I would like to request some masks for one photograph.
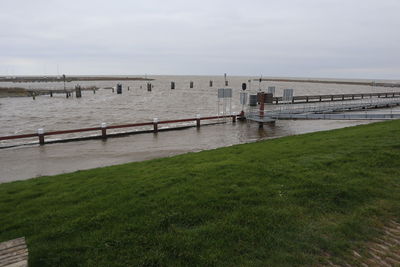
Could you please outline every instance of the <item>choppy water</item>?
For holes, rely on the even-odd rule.
[[[154,87],[152,92],[147,92],[146,81],[120,81],[123,85],[123,94],[119,95],[108,89],[100,89],[94,94],[90,91],[84,91],[82,99],[72,98],[67,99],[63,94],[52,96],[39,96],[34,100],[28,97],[12,98],[0,98],[0,136],[35,132],[39,128],[43,128],[47,131],[79,128],[86,127],[98,127],[103,121],[109,124],[118,124],[148,121],[154,118],[165,119],[173,119],[193,117],[197,114],[205,115],[217,115],[217,98],[216,94],[217,88],[224,87],[224,76],[151,76],[155,79],[152,83]],[[276,95],[281,96],[284,88],[294,88],[294,95],[376,92],[392,91],[397,89],[380,87],[324,84],[273,82],[261,82],[261,88],[276,86]],[[233,88],[232,111],[235,113],[240,112],[239,94],[242,83],[257,77],[228,77],[229,87]],[[21,86],[29,88],[63,89],[63,83],[2,83],[0,86]],[[78,82],[83,86],[90,86],[95,85],[101,88],[117,86],[117,81]],[[248,91],[258,91],[260,84],[256,81],[252,81]],[[170,81],[176,82],[176,90],[170,90]],[[72,88],[79,83],[67,83],[67,88]],[[214,80],[214,87],[209,87],[209,80]],[[194,88],[189,88],[190,81],[194,81]],[[129,85],[130,91],[126,90]]]

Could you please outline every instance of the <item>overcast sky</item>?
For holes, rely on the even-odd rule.
[[[152,74],[194,74],[198,75],[209,74],[250,75],[306,77],[328,77],[386,79],[400,79],[400,0],[204,0],[200,1],[178,0],[78,0],[0,0],[0,75],[112,74],[129,74],[133,75]]]

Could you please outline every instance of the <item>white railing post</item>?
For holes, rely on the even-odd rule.
[[[154,134],[155,133],[159,132],[158,131],[158,118],[154,118],[153,121]]]
[[[107,138],[107,133],[106,135],[107,128],[107,124],[103,122],[104,123],[101,123],[102,138],[105,138],[103,139]]]
[[[43,128],[39,128],[37,131],[39,139],[39,143],[40,145],[44,145],[45,141],[44,140],[44,130]]]

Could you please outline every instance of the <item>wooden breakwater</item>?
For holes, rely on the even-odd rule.
[[[68,96],[66,97],[72,96],[73,93],[76,92],[76,88],[74,89],[39,89],[41,88],[35,89],[30,89],[19,87],[0,87],[0,98],[3,97],[34,97],[42,95],[48,95],[53,96],[53,94],[64,94]],[[100,88],[93,86],[82,87],[81,86],[79,87],[81,91],[94,91],[94,92]]]
[[[39,82],[61,82],[84,81],[150,81],[155,79],[139,77],[134,77],[112,76],[12,76],[14,77],[8,76],[0,76],[0,82],[12,82],[16,83]]]
[[[381,82],[373,81],[369,82],[363,81],[352,81],[332,80],[328,80],[306,79],[295,79],[273,78],[263,78],[261,79],[254,79],[254,81],[265,81],[282,82],[286,82],[307,83],[313,83],[330,84],[351,85],[363,86],[382,87],[400,87],[400,83],[395,83]]]
[[[3,97],[23,97],[30,96],[30,95],[26,88],[14,87],[0,87],[0,98]]]

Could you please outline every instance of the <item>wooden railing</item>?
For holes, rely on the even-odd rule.
[[[350,100],[370,98],[374,97],[383,98],[391,98],[400,97],[400,92],[384,92],[382,93],[367,93],[345,94],[339,94],[319,95],[315,95],[293,96],[291,103],[304,103],[313,102],[334,101],[339,101]],[[282,97],[273,97],[273,103],[278,104],[283,103],[288,103],[284,102]]]
[[[17,135],[5,136],[0,136],[0,141],[7,140],[11,140],[27,138],[38,137],[41,145],[45,144],[45,136],[58,135],[76,133],[94,131],[101,131],[101,138],[107,138],[107,129],[111,129],[128,128],[146,126],[153,126],[153,132],[156,133],[158,132],[158,124],[171,124],[178,123],[196,121],[196,127],[200,127],[200,121],[205,120],[214,120],[224,118],[232,118],[232,121],[235,122],[237,115],[228,115],[226,116],[218,116],[202,117],[198,116],[195,118],[180,119],[174,120],[158,121],[158,119],[155,119],[151,122],[136,123],[132,124],[116,125],[112,125],[108,126],[103,122],[100,127],[86,128],[66,130],[55,131],[45,132],[44,129],[38,129],[37,133]]]

